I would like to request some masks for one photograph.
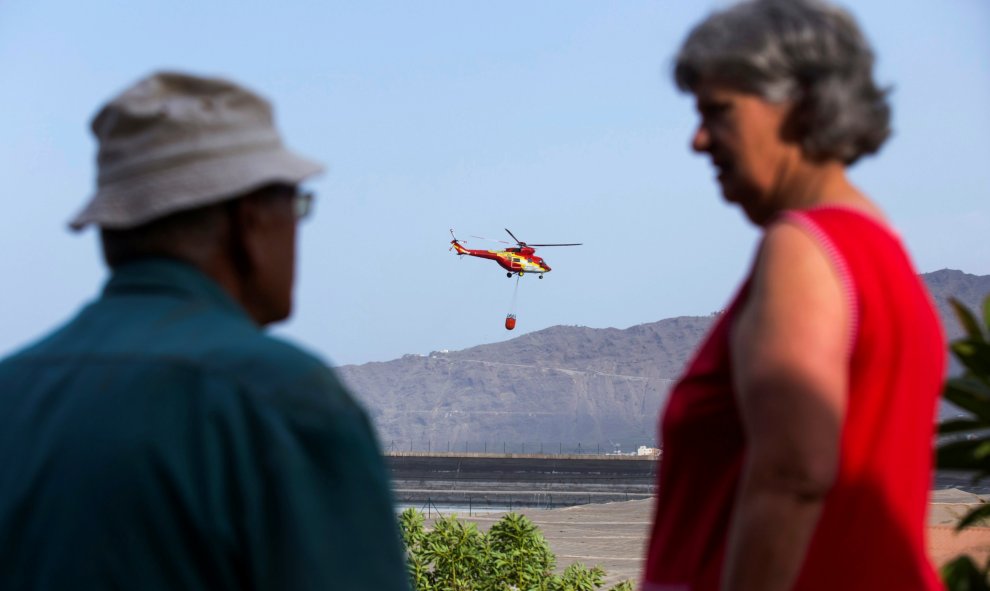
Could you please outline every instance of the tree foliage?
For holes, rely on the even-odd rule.
[[[399,522],[407,553],[407,566],[414,591],[594,591],[602,588],[605,571],[597,566],[589,568],[579,563],[570,564],[560,575],[555,574],[556,558],[538,527],[522,514],[508,513],[486,532],[479,531],[475,524],[461,521],[454,516],[439,517],[431,529],[427,530],[422,512],[409,508],[400,515]],[[633,587],[628,580],[611,587],[610,591],[632,591]]]
[[[983,302],[983,321],[957,300],[951,300],[952,306],[966,333],[964,337],[952,342],[949,348],[965,369],[963,375],[947,379],[943,393],[943,397],[968,413],[965,417],[953,419],[940,424],[939,432],[944,438],[937,451],[937,463],[940,468],[966,471],[972,473],[974,483],[990,475],[990,295]],[[990,560],[981,569],[970,557],[963,555],[944,565],[940,571],[943,579],[949,591],[990,591]],[[990,518],[990,502],[970,511],[956,527],[960,530]]]

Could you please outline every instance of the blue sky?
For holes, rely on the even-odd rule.
[[[747,270],[758,235],[739,212],[722,204],[709,163],[687,149],[695,119],[690,98],[675,91],[669,76],[670,60],[690,27],[723,2],[558,0],[542,2],[357,2],[109,1],[0,0],[0,154],[5,182],[0,255],[0,355],[16,349],[67,318],[95,295],[106,277],[93,231],[72,235],[64,224],[93,191],[95,146],[87,122],[103,101],[152,70],[167,68],[232,77],[269,97],[290,146],[327,164],[330,172],[311,183],[319,195],[315,215],[302,228],[295,316],[275,331],[337,364],[369,362],[493,342],[555,325],[623,328],[676,315],[704,315],[721,308]],[[893,86],[894,136],[879,155],[854,167],[852,178],[880,204],[906,241],[920,273],[945,268],[990,275],[990,34],[990,5],[984,0],[917,0],[900,3],[863,0],[851,7],[878,53],[878,79]],[[514,285],[492,262],[459,258],[447,251],[451,227],[474,248],[490,248],[470,235],[504,239],[506,227],[528,242],[584,242],[584,246],[540,250],[554,270],[542,280],[524,276],[518,294],[516,331],[509,333],[502,326]]]

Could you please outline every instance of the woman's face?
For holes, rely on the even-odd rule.
[[[753,94],[745,93],[723,85],[704,83],[695,90],[696,107],[700,117],[700,123],[692,139],[692,147],[695,151],[709,154],[717,170],[717,176],[724,198],[729,202],[738,204],[753,223],[761,225],[783,208],[785,196],[778,190],[791,165],[801,158],[800,145],[784,140],[784,127],[790,108],[790,103],[772,103]]]

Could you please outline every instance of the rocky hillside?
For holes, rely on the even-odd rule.
[[[951,309],[948,301],[950,297],[954,297],[965,303],[972,311],[982,305],[983,299],[990,295],[990,276],[977,276],[954,270],[944,269],[939,271],[921,275],[932,296],[941,317],[949,339],[959,338],[963,332]]]
[[[432,353],[428,356],[408,355],[394,361],[338,367],[340,376],[364,402],[372,416],[384,445],[407,449],[443,448],[480,450],[484,442],[499,450],[505,441],[518,452],[520,443],[555,445],[559,442],[620,443],[625,450],[655,441],[656,417],[672,384],[715,317],[679,317],[622,329],[597,329],[575,326],[556,326],[503,342],[457,351]],[[953,295],[974,308],[990,290],[990,276],[976,276],[949,269],[922,275],[935,300],[951,339],[961,333],[946,301]]]

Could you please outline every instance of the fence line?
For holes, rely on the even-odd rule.
[[[381,442],[386,452],[487,453],[548,455],[634,455],[647,453],[656,446],[653,441],[594,442],[498,441],[468,441],[427,439],[423,440],[392,439]]]
[[[454,501],[446,497],[435,498],[429,495],[425,500],[400,502],[400,507],[413,508],[423,513],[426,518],[441,517],[454,513],[462,515],[466,512],[468,516],[507,512],[522,509],[552,509],[582,505],[649,498],[651,494],[625,492],[606,499],[593,492],[588,492],[559,496],[555,504],[553,493],[548,492],[535,498],[531,495],[509,493],[499,498],[494,499],[489,495],[480,495],[466,494]]]

